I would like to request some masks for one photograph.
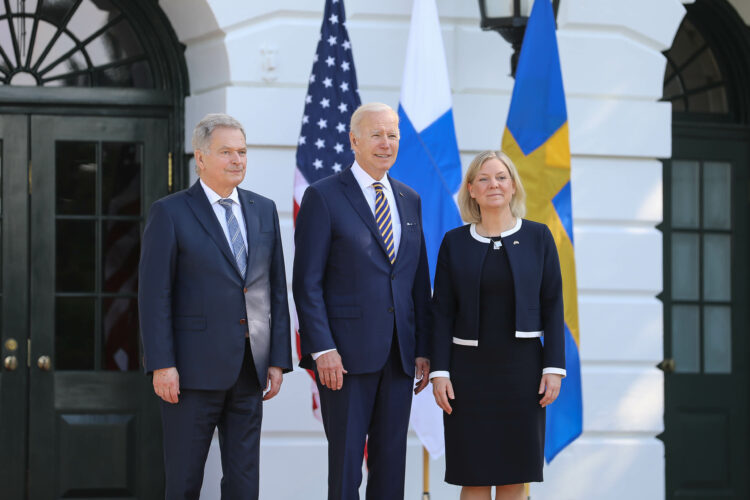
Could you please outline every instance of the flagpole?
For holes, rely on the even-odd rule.
[[[429,454],[426,448],[422,445],[423,455],[423,489],[422,500],[430,500],[429,485]]]

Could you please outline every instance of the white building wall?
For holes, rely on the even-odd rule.
[[[562,0],[558,17],[558,34],[571,137],[573,202],[578,277],[584,404],[584,434],[545,469],[545,483],[532,485],[532,499],[660,499],[664,497],[664,448],[655,436],[663,430],[663,379],[655,365],[662,359],[662,306],[655,297],[662,289],[662,234],[653,227],[662,220],[661,164],[657,159],[671,156],[671,111],[668,103],[660,103],[665,62],[661,52],[669,47],[685,11],[679,0]],[[186,102],[187,145],[192,127],[205,113],[221,111],[235,115],[246,127],[249,144],[249,168],[244,185],[274,199],[280,211],[289,278],[292,259],[292,193],[295,150],[309,73],[322,19],[323,0],[279,0],[271,2],[220,0],[159,0],[185,46],[192,93]],[[510,48],[497,34],[479,30],[478,8],[475,1],[437,0],[452,86],[458,140],[464,167],[479,150],[499,147],[513,84],[509,71]],[[326,498],[326,443],[321,424],[311,416],[309,376],[299,370],[286,376],[280,395],[265,406],[261,455],[261,499]],[[401,0],[346,0],[348,24],[362,101],[379,100],[397,106],[412,2]],[[422,458],[419,440],[410,432],[407,465],[406,498],[420,498],[422,490]],[[433,500],[456,498],[458,489],[442,483],[443,459],[431,462],[430,486]],[[215,442],[207,467],[203,499],[219,498],[220,466]]]

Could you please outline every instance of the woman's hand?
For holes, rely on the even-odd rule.
[[[540,404],[543,408],[555,401],[559,394],[561,385],[562,375],[550,373],[543,375],[541,381],[538,394],[545,394],[540,401]]]
[[[452,408],[450,405],[449,400],[455,399],[454,393],[450,379],[447,377],[434,377],[431,381],[433,388],[433,392],[437,405],[448,414],[452,414]]]

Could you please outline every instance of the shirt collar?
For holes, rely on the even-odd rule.
[[[224,199],[208,186],[204,182],[201,178],[200,183],[211,205],[216,204],[219,200]],[[237,188],[235,187],[227,198],[231,200],[239,205],[239,200]]]
[[[355,160],[352,165],[351,171],[360,187],[363,191],[368,188],[373,189],[371,185],[375,182],[379,182],[383,184],[385,189],[389,191],[393,191],[390,184],[386,173],[380,181],[376,180],[367,173]]]

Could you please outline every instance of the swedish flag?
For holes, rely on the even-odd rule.
[[[567,376],[563,380],[558,400],[547,408],[545,456],[548,463],[566,446],[582,433],[582,397],[579,347],[579,334],[570,177],[570,151],[566,107],[556,37],[555,21],[550,0],[535,1],[527,26],[517,68],[516,77],[506,128],[503,135],[502,148],[516,164],[527,192],[527,218],[548,224],[556,242],[560,259],[563,282],[566,359]]]

